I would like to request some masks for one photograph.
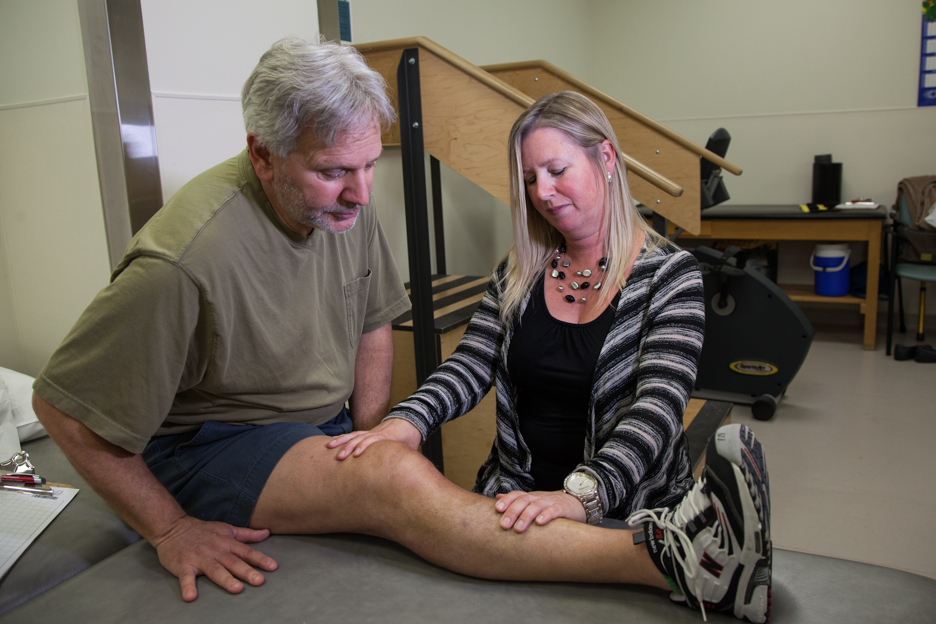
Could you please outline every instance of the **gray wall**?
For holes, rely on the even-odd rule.
[[[109,267],[76,0],[1,0],[0,13],[0,140],[5,147],[0,154],[0,366],[35,375],[90,301],[108,281]],[[196,173],[239,152],[246,145],[238,98],[241,85],[263,51],[278,38],[290,34],[313,36],[318,30],[315,4],[293,0],[270,0],[261,4],[246,0],[142,0],[142,5],[164,197],[168,197]]]
[[[734,137],[728,158],[746,170],[740,178],[727,177],[733,203],[798,203],[809,199],[812,155],[831,152],[844,166],[844,196],[865,195],[891,205],[898,180],[904,176],[936,173],[936,109],[915,108],[920,16],[919,1],[790,0],[780,4],[735,0],[628,2],[617,0],[351,0],[354,42],[424,35],[477,65],[543,58],[550,61],[701,144],[717,126],[727,127]],[[0,365],[34,375],[91,298],[107,282],[108,264],[75,0],[3,0],[0,4],[0,168]],[[240,86],[264,48],[286,34],[312,35],[318,28],[315,2],[231,0],[141,0],[164,197],[168,197],[196,173],[242,150],[245,141],[238,100]],[[508,207],[450,171],[443,171],[449,272],[486,275],[510,244]],[[398,149],[389,148],[379,166],[373,198],[404,275],[407,263]],[[805,264],[811,244],[789,243],[781,247],[781,280],[807,282],[813,277]]]
[[[0,158],[0,366],[35,375],[96,292],[107,283],[109,267],[101,201],[97,175],[77,6],[75,0],[3,0],[0,4]]]
[[[889,206],[894,204],[898,180],[913,175],[936,174],[936,107],[916,108],[920,47],[920,3],[916,0],[889,1],[793,0],[777,3],[718,0],[691,3],[663,0],[650,3],[598,0],[590,5],[605,19],[595,19],[597,40],[617,42],[613,53],[596,55],[589,79],[600,88],[701,144],[720,125],[733,134],[728,159],[745,169],[742,177],[726,176],[732,203],[803,203],[811,199],[811,164],[815,154],[832,154],[843,166],[843,198],[870,197]],[[811,284],[813,276],[808,264],[811,243],[782,243],[780,281]],[[855,245],[852,263],[864,259],[864,246]],[[936,313],[936,293],[931,293],[930,311]],[[913,310],[917,301],[915,292],[906,300]]]

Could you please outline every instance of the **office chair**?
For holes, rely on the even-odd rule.
[[[721,174],[722,168],[702,157],[700,167],[701,185],[700,189],[701,211],[726,201],[730,198]],[[723,128],[718,128],[709,138],[705,148],[723,159],[726,155],[731,139],[730,133]]]
[[[898,210],[894,222],[888,229],[888,240],[890,249],[889,276],[890,291],[888,299],[888,309],[886,355],[891,356],[893,325],[893,312],[895,288],[898,290],[900,323],[899,332],[906,333],[903,299],[902,278],[920,281],[920,295],[918,329],[916,337],[917,341],[924,341],[924,325],[926,286],[927,282],[936,282],[936,262],[925,263],[901,259],[901,248],[907,244],[907,231],[911,228],[912,221],[905,197],[901,194],[898,200]]]
[[[728,200],[730,196],[723,180],[721,167],[701,156],[700,161],[700,210],[704,210]],[[718,128],[709,138],[706,144],[706,149],[723,159],[727,152],[731,139],[730,133],[723,128]],[[684,228],[677,228],[674,234],[670,236],[670,241],[675,241],[684,232]]]

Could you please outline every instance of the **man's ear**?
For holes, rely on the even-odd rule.
[[[247,137],[248,155],[256,174],[261,181],[266,182],[272,182],[274,173],[272,162],[272,155],[269,149],[262,145],[254,134],[248,132]]]

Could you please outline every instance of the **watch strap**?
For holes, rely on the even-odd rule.
[[[578,494],[571,491],[564,485],[563,491],[577,498],[582,504],[586,513],[586,520],[587,524],[594,525],[601,523],[603,516],[603,512],[599,495],[596,487],[595,491],[584,494]]]
[[[587,524],[594,525],[601,523],[603,517],[600,499],[597,491],[578,497],[585,509]]]

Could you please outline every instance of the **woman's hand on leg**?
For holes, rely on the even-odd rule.
[[[506,494],[498,494],[495,509],[502,514],[500,525],[504,530],[513,528],[516,532],[521,533],[534,523],[538,525],[544,525],[557,518],[564,518],[585,523],[587,519],[584,507],[580,501],[575,497],[562,491],[535,491],[531,492],[513,491]]]
[[[418,429],[408,421],[400,418],[392,418],[381,423],[371,430],[357,431],[337,436],[327,443],[328,448],[340,448],[337,454],[337,459],[343,460],[349,457],[358,457],[373,443],[383,440],[391,440],[403,443],[412,450],[416,450],[422,441],[422,436]]]

